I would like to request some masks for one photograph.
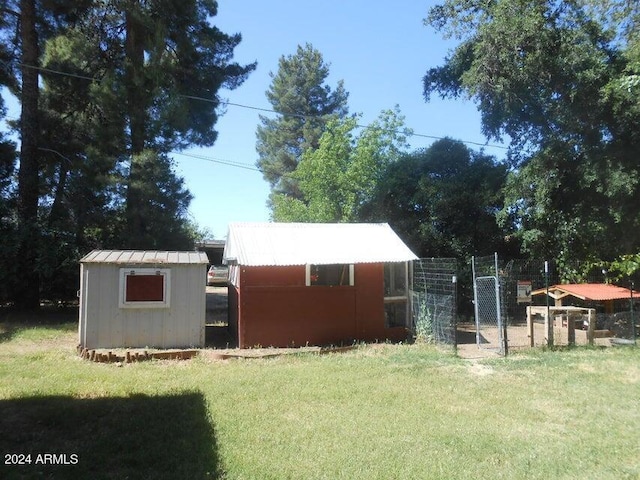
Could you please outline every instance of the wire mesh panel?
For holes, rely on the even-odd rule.
[[[454,346],[456,342],[455,328],[456,308],[456,275],[457,263],[455,259],[442,258],[438,259],[432,258],[430,259],[421,259],[413,262],[413,278],[411,294],[413,326],[414,335],[418,338]]]
[[[537,260],[523,260],[510,260],[500,268],[504,310],[505,311],[504,320],[506,324],[508,343],[508,348],[524,348],[532,346],[530,333],[527,324],[527,307],[532,306],[532,301],[537,301],[540,306],[546,304],[543,296],[537,299],[531,297],[530,292],[544,288],[547,283],[559,281],[554,269],[547,269],[545,273],[545,262]],[[541,346],[546,345],[546,339],[545,324],[543,316],[536,314],[531,317],[532,326],[534,330],[533,341],[535,346]]]

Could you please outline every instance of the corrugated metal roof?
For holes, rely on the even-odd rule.
[[[151,251],[129,250],[94,250],[80,260],[81,263],[133,264],[208,264],[208,258],[205,252],[191,251]]]
[[[226,262],[236,261],[239,265],[256,266],[276,266],[318,264],[344,264],[397,262],[408,261],[417,259],[416,255],[405,245],[388,224],[340,223],[231,223],[229,227],[228,236],[223,258]]]
[[[549,286],[550,295],[554,298],[561,298],[567,296],[573,296],[582,300],[601,301],[623,299],[629,299],[631,296],[631,290],[627,288],[617,286],[610,284],[561,284]],[[530,293],[533,295],[546,294],[546,288],[537,290]],[[632,296],[638,297],[638,292],[634,291]]]

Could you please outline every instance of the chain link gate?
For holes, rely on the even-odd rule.
[[[506,320],[504,313],[503,291],[498,266],[498,258],[496,254],[489,257],[472,257],[473,284],[474,298],[474,308],[476,327],[476,340],[478,348],[497,352],[502,355],[507,355]]]

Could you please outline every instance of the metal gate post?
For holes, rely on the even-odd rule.
[[[634,309],[633,305],[634,299],[633,293],[634,287],[634,281],[631,281],[630,297],[630,301],[631,323],[631,330],[632,340],[634,345],[637,345],[636,336],[636,329],[635,324]]]
[[[452,301],[453,309],[455,313],[452,319],[453,339],[454,345],[454,351],[457,352],[458,345],[457,322],[457,275],[452,275],[453,291],[453,297]]]
[[[497,314],[498,328],[501,334],[501,348],[505,356],[506,356],[508,352],[507,341],[507,330],[506,323],[502,317],[501,293],[500,280],[500,276],[498,266],[498,256],[497,252],[494,253],[495,265],[495,272],[496,280],[495,284],[496,306]]]
[[[547,348],[554,348],[554,326],[555,320],[552,320],[550,316],[549,299],[549,267],[548,260],[544,262],[545,277],[546,299],[546,310],[547,332]]]
[[[474,295],[474,312],[476,327],[476,342],[478,347],[480,347],[480,327],[479,323],[478,300],[478,296],[476,280],[475,260],[475,256],[472,256],[472,279]]]

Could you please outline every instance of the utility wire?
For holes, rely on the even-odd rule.
[[[305,119],[321,118],[321,115],[315,115],[283,112],[272,109],[243,104],[217,99],[213,99],[192,95],[181,94],[179,96],[183,98],[211,103],[218,105],[223,105],[230,106],[279,115]],[[98,78],[42,67],[30,65],[19,62],[15,62],[16,65],[27,68],[35,69],[43,72],[98,82]],[[463,143],[482,147],[493,148],[508,150],[508,147],[495,144],[484,143],[467,140],[459,140]],[[410,136],[435,140],[441,140],[446,137],[411,132],[413,133],[408,134]],[[355,124],[357,128],[367,128],[371,125]],[[390,130],[395,133],[407,134],[404,130]],[[8,67],[8,62],[0,60],[1,63]]]
[[[305,119],[314,118],[319,118],[322,116],[315,115],[292,113],[282,112],[272,109],[247,105],[221,100],[215,100],[189,95],[178,95],[184,98],[201,101],[231,106],[280,115]],[[417,133],[413,132],[408,134],[404,131],[395,129],[396,130],[390,130],[395,133],[406,134],[410,136],[439,140],[446,138],[444,137]],[[500,145],[484,143],[466,140],[459,140],[464,143],[484,147],[498,148],[501,149],[508,150],[508,147]],[[368,128],[370,125],[355,124],[356,128]]]
[[[258,172],[262,173],[262,171],[258,168],[245,163],[205,156],[196,154],[192,154],[172,151],[170,154],[175,155],[179,155],[192,158],[220,164],[244,169]]]
[[[64,72],[44,67],[30,65],[19,62],[16,62],[16,65],[26,68],[37,70],[44,72],[65,76],[88,80],[94,82],[98,82],[99,78],[86,76],[69,72]],[[9,63],[5,61],[0,61],[0,62],[6,65],[9,65]]]

